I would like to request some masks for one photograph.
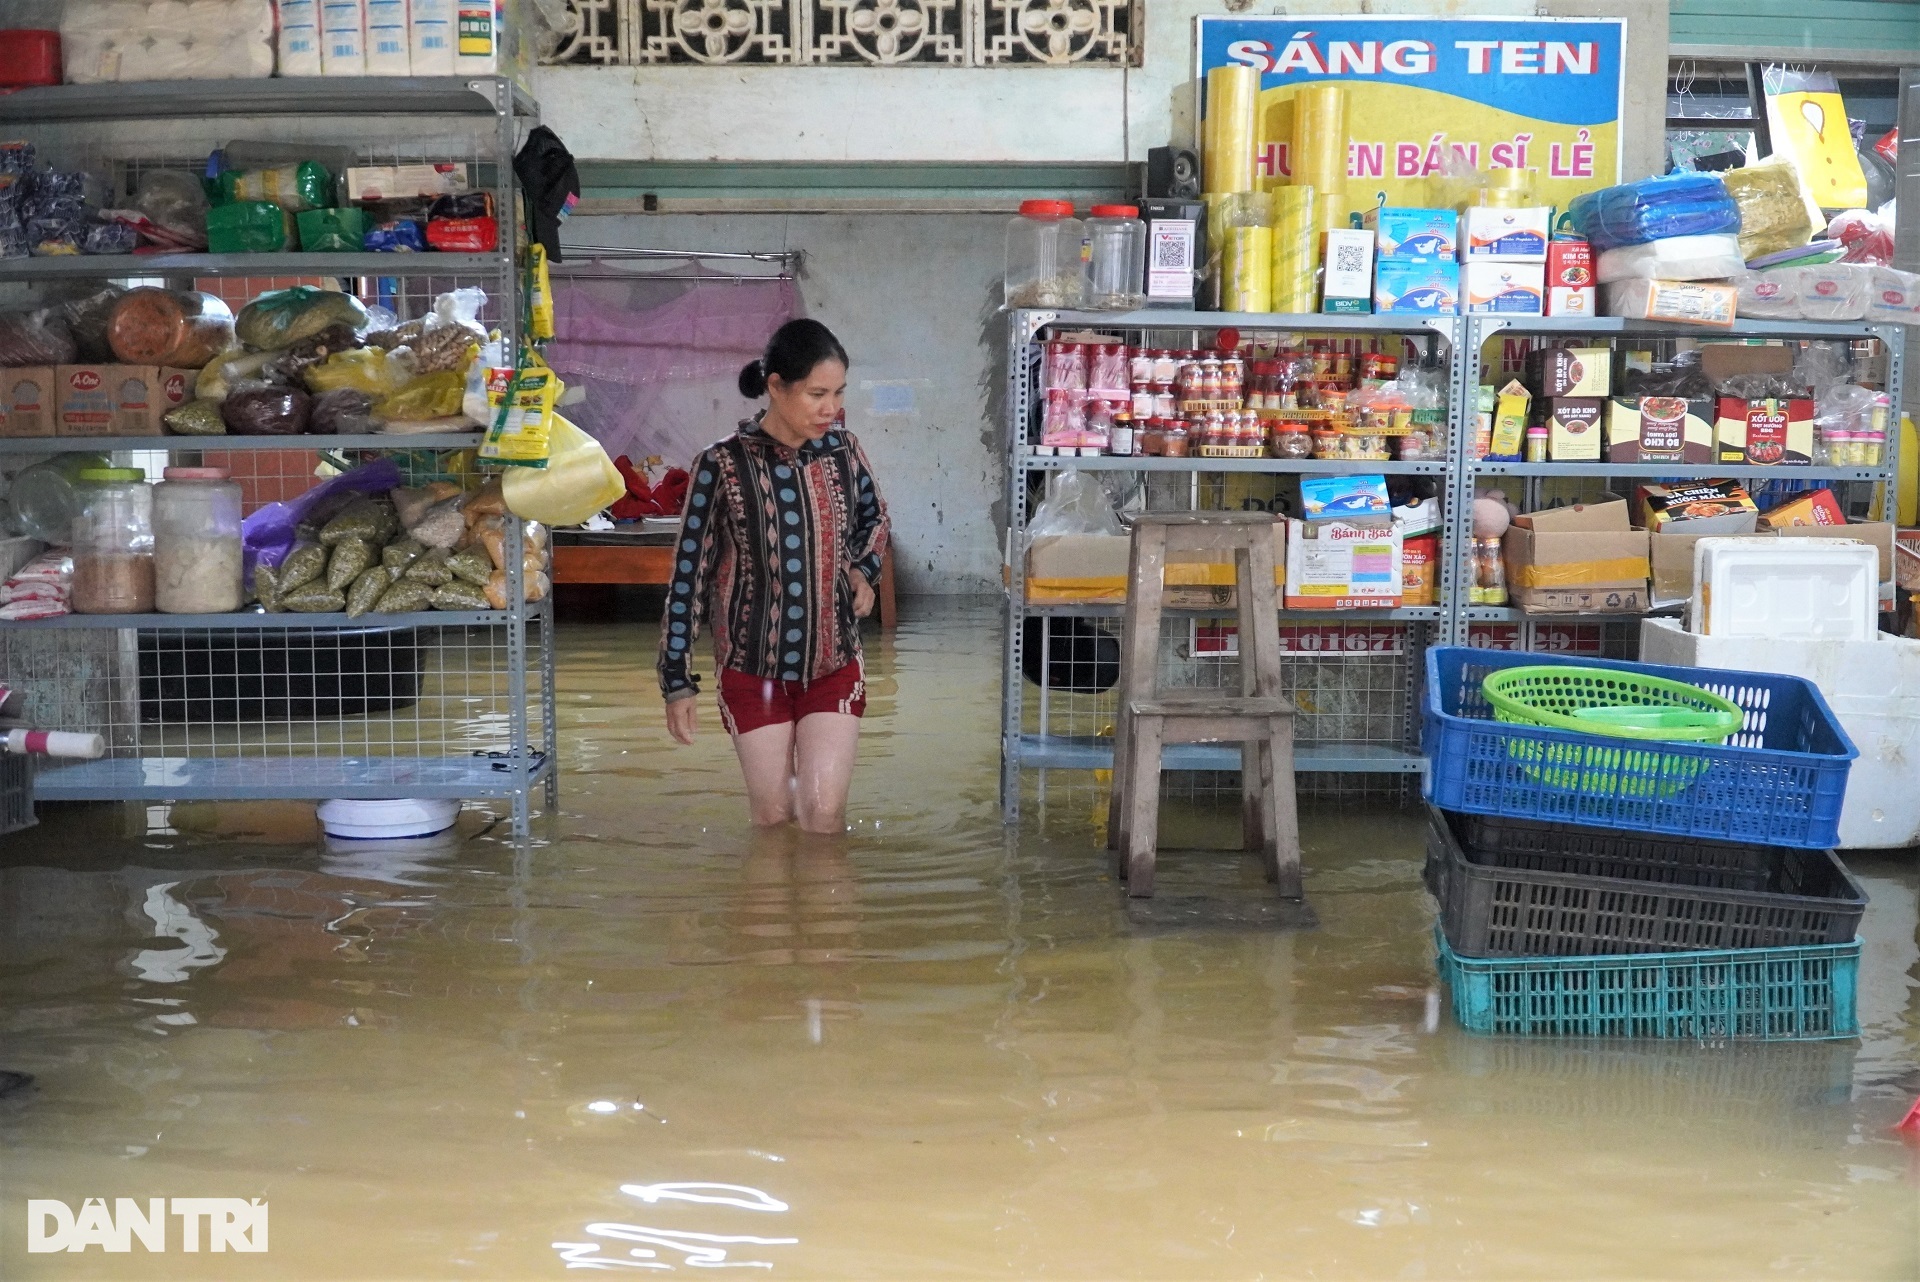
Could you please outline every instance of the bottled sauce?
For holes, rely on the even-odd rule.
[[[1089,308],[1105,310],[1132,310],[1145,306],[1145,281],[1146,227],[1139,217],[1137,207],[1129,205],[1095,205],[1085,226],[1090,260],[1086,304]]]
[[[1546,424],[1541,423],[1528,426],[1525,435],[1525,461],[1532,463],[1541,463],[1547,461],[1550,433]]]
[[[72,525],[73,576],[70,603],[76,614],[149,614],[154,608],[155,582],[152,522],[152,492],[139,468],[90,468],[79,472],[77,496],[82,507]]]
[[[1473,581],[1469,593],[1470,605],[1505,605],[1508,600],[1499,538],[1472,538]]]
[[[241,488],[224,469],[169,467],[162,482],[153,488],[154,606],[162,613],[201,614],[239,610],[242,600]]]
[[[1083,305],[1085,268],[1081,252],[1085,226],[1074,216],[1072,202],[1057,200],[1030,200],[1022,202],[1018,215],[1008,222],[1005,245],[1004,292],[1008,308],[1077,308]]]
[[[1137,448],[1135,421],[1130,415],[1122,413],[1114,415],[1109,442],[1109,453],[1118,456],[1132,456],[1136,454]]]

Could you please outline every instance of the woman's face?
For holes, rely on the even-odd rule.
[[[846,366],[837,360],[819,361],[805,378],[790,384],[776,374],[769,376],[767,383],[770,403],[784,423],[811,440],[820,440],[839,420],[843,410],[846,381]]]

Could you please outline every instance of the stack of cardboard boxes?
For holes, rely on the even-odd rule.
[[[151,366],[101,364],[0,368],[0,438],[154,437],[165,434],[163,416],[170,410],[191,399],[198,371]]]

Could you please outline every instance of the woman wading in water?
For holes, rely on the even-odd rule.
[[[689,672],[690,651],[703,622],[711,624],[720,711],[744,772],[754,823],[771,826],[795,820],[809,833],[843,832],[846,802],[866,698],[858,620],[871,613],[889,526],[886,512],[859,444],[841,423],[849,358],[838,340],[820,322],[795,319],[774,333],[764,356],[741,369],[738,388],[748,399],[768,398],[768,407],[696,458],[668,592],[658,668],[669,731],[683,745],[694,742],[698,678]]]

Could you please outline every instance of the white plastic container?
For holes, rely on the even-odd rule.
[[[1861,754],[1851,766],[1840,822],[1840,843],[1846,848],[1902,848],[1920,844],[1920,788],[1915,785],[1914,762],[1920,759],[1920,641],[1877,634],[1869,640],[1791,640],[1756,637],[1704,636],[1686,632],[1674,620],[1650,619],[1642,622],[1640,660],[1648,663],[1798,675],[1816,684]]]
[[[1871,544],[1849,539],[1729,538],[1702,538],[1694,546],[1694,584],[1690,618],[1693,630],[1704,635],[1788,639],[1869,640],[1878,635],[1879,583],[1878,550]]]
[[[461,802],[450,799],[391,799],[369,800],[335,799],[318,803],[317,816],[325,832],[334,837],[370,840],[385,840],[425,837],[446,831],[456,822]]]

